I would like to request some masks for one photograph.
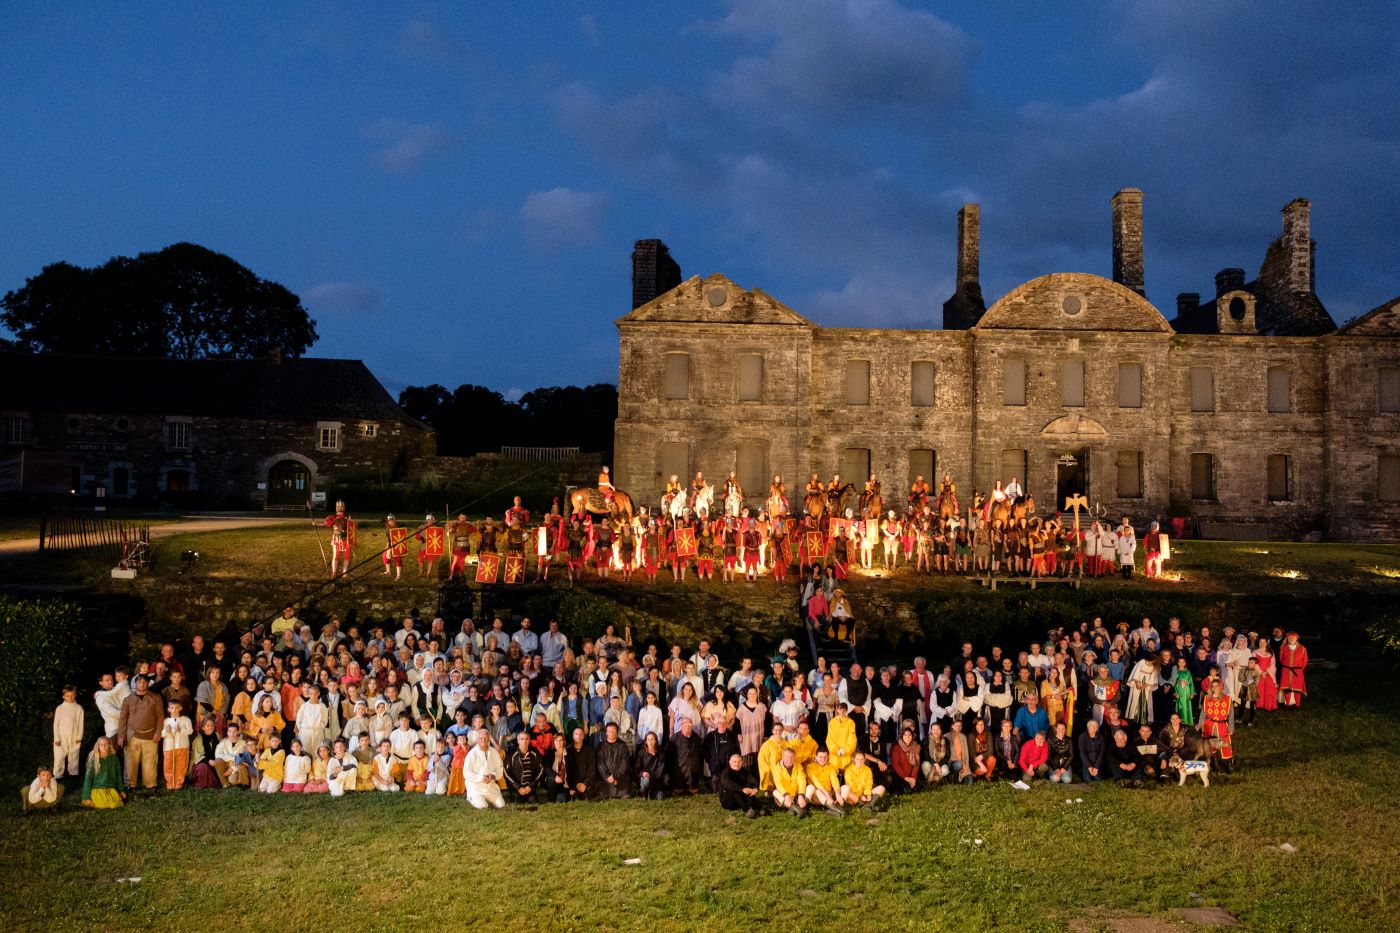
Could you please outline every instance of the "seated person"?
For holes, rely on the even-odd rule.
[[[885,793],[885,788],[875,783],[872,771],[866,762],[866,757],[864,751],[856,750],[849,766],[843,772],[844,783],[841,789],[843,802],[852,807],[863,805],[872,810],[877,808]]]
[[[736,753],[730,756],[727,767],[721,775],[718,782],[721,807],[726,810],[742,811],[751,819],[758,817],[760,802],[756,778],[750,771],[744,768],[742,756]]]
[[[37,771],[35,779],[26,787],[21,788],[22,811],[56,808],[63,795],[64,789],[61,783],[55,779],[50,767],[40,766]]]
[[[799,818],[806,816],[808,802],[806,796],[807,783],[804,769],[797,763],[795,753],[790,747],[782,752],[780,760],[773,768],[771,776],[774,785],[773,798],[776,804]]]

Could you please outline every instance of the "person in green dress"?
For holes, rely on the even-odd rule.
[[[1193,700],[1196,694],[1196,690],[1193,676],[1187,667],[1187,661],[1184,657],[1178,659],[1174,677],[1175,709],[1184,724],[1191,726],[1195,724]]]
[[[119,759],[109,738],[101,736],[88,758],[84,774],[82,806],[100,809],[114,809],[123,806],[122,777]]]

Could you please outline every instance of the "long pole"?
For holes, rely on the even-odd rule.
[[[313,523],[314,531],[320,552],[323,567],[328,566],[326,554],[322,541],[320,537],[319,529],[316,525],[315,516],[312,510],[310,501],[308,498],[306,505],[309,515]]]

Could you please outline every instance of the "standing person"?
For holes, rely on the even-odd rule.
[[[1307,693],[1305,672],[1309,659],[1307,649],[1300,643],[1298,632],[1291,631],[1286,634],[1284,642],[1278,653],[1278,658],[1280,669],[1279,687],[1280,705],[1286,708],[1299,709]]]
[[[126,786],[133,789],[140,783],[144,789],[150,790],[156,787],[159,758],[158,738],[164,718],[164,709],[160,701],[149,689],[149,681],[145,674],[136,676],[134,692],[126,697],[122,704],[117,737],[117,746],[125,752]]]
[[[335,513],[327,517],[322,524],[331,528],[331,549],[330,576],[335,577],[348,571],[352,547],[355,524],[346,511],[346,504],[342,499],[335,502]]]
[[[1202,702],[1202,736],[1212,741],[1218,748],[1221,760],[1227,773],[1232,769],[1232,760],[1233,756],[1231,740],[1230,719],[1234,700],[1225,693],[1223,683],[1219,680],[1214,680],[1211,685],[1209,693]]]
[[[1131,577],[1134,567],[1137,543],[1134,529],[1129,522],[1128,517],[1124,516],[1117,532],[1115,545],[1121,574],[1125,578]]]
[[[79,774],[80,751],[84,732],[84,709],[77,702],[77,687],[66,684],[62,690],[62,702],[55,708],[53,724],[53,776],[57,779],[69,774],[75,776]]]
[[[605,726],[603,740],[599,745],[595,753],[595,761],[598,772],[599,782],[598,786],[603,795],[610,798],[625,798],[630,796],[630,770],[632,751],[630,745],[620,739],[618,725],[612,721]]]
[[[1259,694],[1258,708],[1267,711],[1277,710],[1279,689],[1276,673],[1277,659],[1271,652],[1268,639],[1261,639],[1253,655],[1259,670],[1258,690]]]
[[[162,725],[161,740],[163,759],[163,775],[166,788],[170,790],[178,790],[183,787],[189,767],[190,748],[193,726],[189,718],[183,715],[181,702],[172,701],[166,705],[168,714]]]
[[[296,730],[304,749],[317,750],[325,741],[329,724],[329,710],[321,701],[321,690],[319,686],[310,685],[310,699],[301,705],[295,716]]]
[[[121,807],[125,798],[122,787],[121,771],[116,751],[110,739],[104,736],[98,738],[85,766],[81,805],[98,809],[113,809]]]
[[[111,674],[103,673],[99,679],[99,690],[94,693],[94,701],[103,721],[105,735],[111,739],[116,739],[122,703],[130,692],[127,668],[119,667]]]
[[[1195,725],[1194,711],[1195,707],[1194,699],[1196,694],[1195,679],[1188,667],[1188,662],[1184,656],[1177,659],[1177,666],[1174,676],[1173,690],[1175,711],[1186,725]]]
[[[464,770],[467,800],[476,810],[485,809],[489,806],[498,809],[504,808],[505,804],[499,783],[504,774],[504,767],[498,751],[490,745],[490,736],[484,729],[477,732],[475,745],[467,755]]]
[[[1103,735],[1099,731],[1100,723],[1092,718],[1085,722],[1085,732],[1080,735],[1076,743],[1082,778],[1085,783],[1091,783],[1104,779],[1107,772],[1107,746]]]
[[[1160,685],[1160,675],[1156,656],[1149,656],[1138,661],[1129,677],[1129,697],[1126,713],[1128,719],[1144,724],[1154,721],[1152,699]]]

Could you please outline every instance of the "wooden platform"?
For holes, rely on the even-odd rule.
[[[1016,576],[977,576],[969,578],[984,587],[990,587],[991,591],[996,591],[999,585],[1027,586],[1033,591],[1039,586],[1067,585],[1075,589],[1080,589],[1083,578],[1077,577],[1040,577],[1036,578]]]

